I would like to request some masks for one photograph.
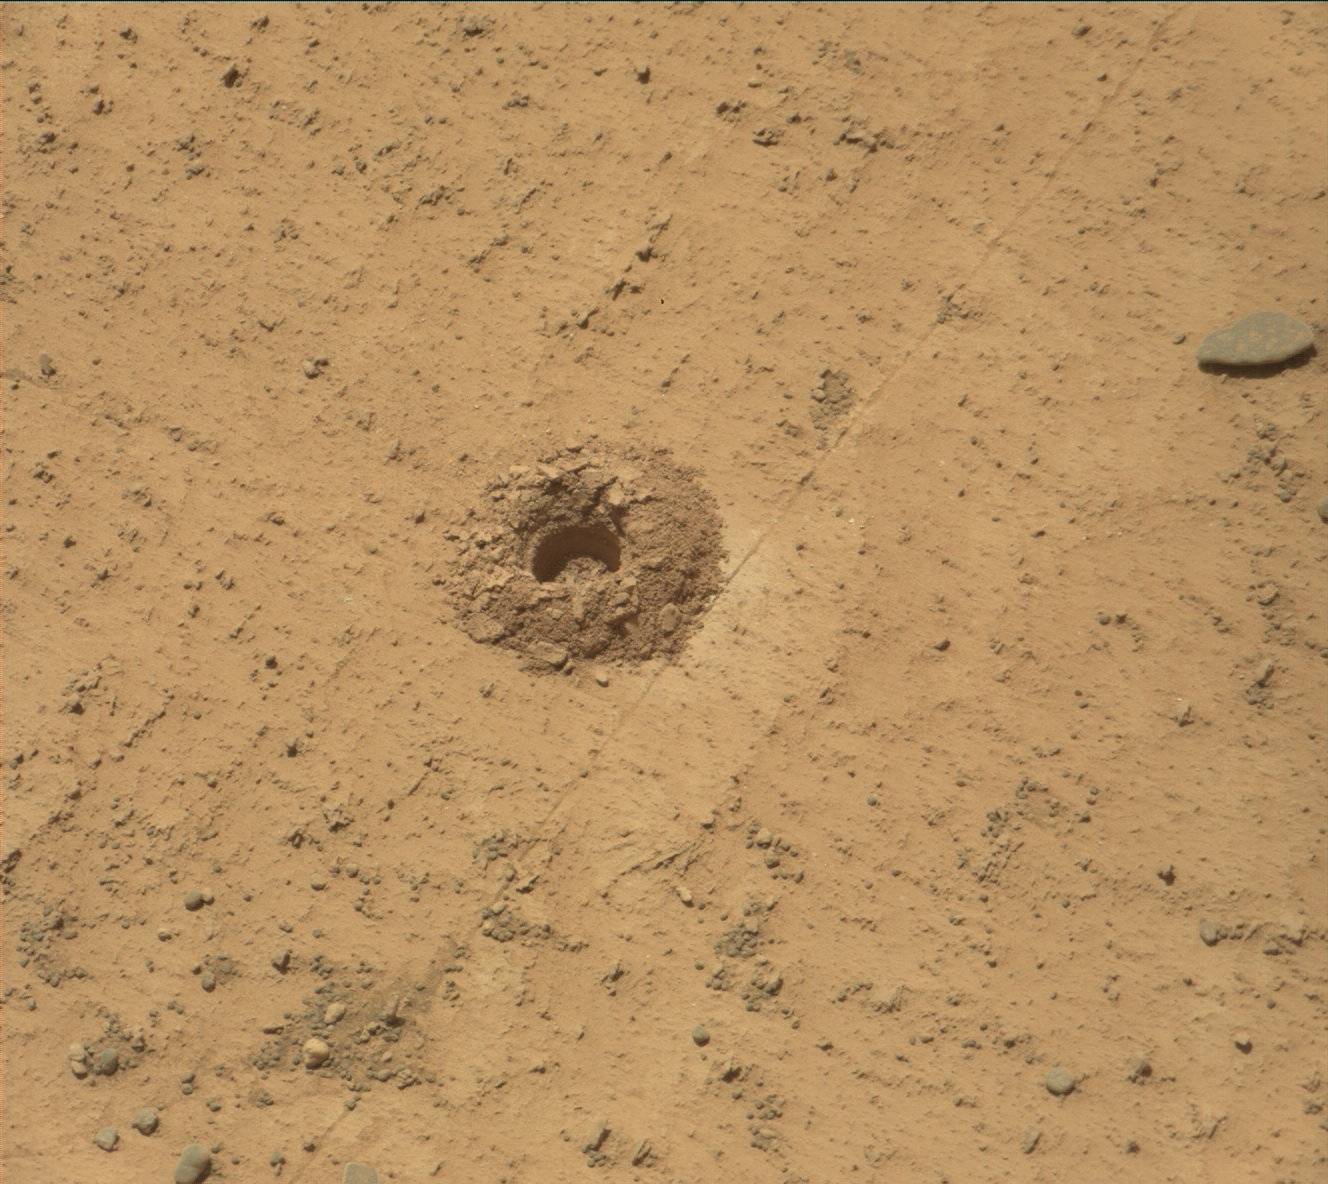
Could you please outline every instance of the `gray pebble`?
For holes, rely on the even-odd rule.
[[[1317,506],[1317,511],[1321,521],[1328,523],[1328,495],[1320,500]]]
[[[119,1143],[118,1130],[109,1127],[99,1130],[92,1140],[98,1147],[107,1152],[115,1151]]]
[[[198,890],[191,890],[185,894],[184,901],[184,907],[189,911],[198,911],[204,906],[205,902],[204,894]]]
[[[696,1025],[692,1032],[692,1039],[695,1044],[700,1047],[706,1046],[710,1042],[710,1037],[706,1029],[700,1025]]]
[[[379,1176],[373,1167],[357,1163],[347,1163],[343,1171],[342,1184],[379,1184]]]
[[[1221,941],[1225,935],[1222,927],[1210,920],[1204,919],[1199,926],[1199,935],[1204,944],[1211,947]]]
[[[150,1136],[158,1129],[159,1123],[158,1113],[154,1108],[146,1107],[137,1112],[132,1121],[132,1125],[136,1131],[146,1136]]]
[[[1281,312],[1265,310],[1250,315],[1205,337],[1198,348],[1197,359],[1201,365],[1253,366],[1274,364],[1289,360],[1308,349],[1314,340],[1310,326]]]
[[[211,1154],[199,1144],[191,1144],[185,1148],[180,1157],[174,1172],[174,1184],[199,1184],[209,1176],[212,1166]]]
[[[1076,1089],[1076,1081],[1072,1074],[1067,1070],[1061,1067],[1055,1067],[1047,1074],[1044,1083],[1047,1090],[1056,1097],[1066,1097]]]
[[[113,1076],[119,1068],[119,1057],[114,1049],[104,1049],[96,1055],[95,1064],[95,1071],[97,1075],[106,1076]]]
[[[1135,1084],[1142,1084],[1152,1076],[1153,1069],[1150,1062],[1145,1057],[1140,1057],[1131,1062],[1126,1079]]]
[[[1041,1139],[1041,1131],[1037,1128],[1030,1128],[1025,1134],[1021,1142],[1021,1149],[1024,1154],[1030,1154],[1034,1151]]]
[[[56,373],[56,367],[49,354],[43,353],[39,355],[38,362],[39,368],[42,375],[49,378]]]

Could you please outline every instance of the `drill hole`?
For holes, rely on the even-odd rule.
[[[531,573],[538,582],[545,583],[555,581],[570,570],[570,574],[592,573],[596,567],[609,572],[617,572],[621,561],[621,546],[618,538],[612,530],[603,525],[594,524],[565,527],[552,532],[539,541],[535,549],[531,565]]]

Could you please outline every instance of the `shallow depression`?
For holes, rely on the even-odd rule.
[[[595,565],[609,572],[618,571],[621,561],[621,542],[616,533],[606,525],[594,523],[569,526],[551,532],[543,537],[535,547],[531,564],[531,573],[538,582],[547,583],[558,579],[571,568],[575,572]]]

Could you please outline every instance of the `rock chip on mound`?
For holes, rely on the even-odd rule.
[[[1313,336],[1310,326],[1281,312],[1265,310],[1251,314],[1226,327],[1209,334],[1198,347],[1197,356],[1198,363],[1235,366],[1251,366],[1275,364],[1291,359],[1311,347]]]
[[[177,1164],[174,1174],[174,1184],[199,1184],[209,1176],[212,1166],[211,1154],[199,1144],[191,1144],[184,1149]]]

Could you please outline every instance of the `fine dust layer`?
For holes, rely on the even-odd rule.
[[[694,473],[672,462],[667,452],[589,444],[571,446],[529,465],[515,465],[485,488],[483,502],[449,538],[457,544],[457,556],[445,583],[462,628],[474,641],[520,650],[540,665],[560,669],[570,657],[632,662],[679,651],[720,587],[721,527],[714,499],[697,481]]]

